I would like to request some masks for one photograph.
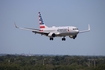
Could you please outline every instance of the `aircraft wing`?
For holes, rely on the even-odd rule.
[[[89,32],[90,30],[90,25],[88,23],[88,30],[79,31],[79,33]]]
[[[49,33],[40,31],[32,31],[33,33],[37,33],[43,35],[48,36]]]
[[[18,27],[14,21],[14,23],[15,27],[19,29],[28,30],[32,31],[35,30],[40,30],[38,29],[30,28],[26,28]]]
[[[46,32],[44,32],[38,29],[30,28],[26,28],[18,27],[14,21],[14,23],[15,27],[19,29],[25,30],[29,30],[33,32],[34,33],[43,34],[41,35],[46,35],[47,37],[48,33]]]

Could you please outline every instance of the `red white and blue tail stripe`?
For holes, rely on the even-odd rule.
[[[48,27],[43,23],[43,20],[40,12],[38,12],[38,17],[40,28],[40,29]]]

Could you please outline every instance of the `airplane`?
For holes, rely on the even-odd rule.
[[[26,28],[18,27],[14,21],[14,23],[16,28],[25,30],[29,30],[36,34],[36,33],[39,34],[49,37],[49,40],[52,40],[56,37],[62,37],[62,41],[65,41],[67,39],[64,37],[69,36],[71,38],[75,39],[79,33],[89,32],[90,30],[90,26],[88,23],[88,29],[87,30],[79,31],[77,27],[73,26],[64,26],[60,27],[62,26],[57,27],[53,26],[51,27],[47,27],[43,21],[42,17],[40,12],[38,12],[39,28],[39,29],[30,28]]]

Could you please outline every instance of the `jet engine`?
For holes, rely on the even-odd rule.
[[[72,36],[74,35],[70,35],[69,37],[74,39],[78,36],[76,35]]]
[[[73,38],[73,36],[71,35],[68,37]]]
[[[51,37],[55,37],[56,36],[55,33],[49,33],[48,36]]]

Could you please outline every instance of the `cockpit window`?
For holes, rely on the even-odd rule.
[[[73,28],[73,30],[78,30],[78,28]]]

